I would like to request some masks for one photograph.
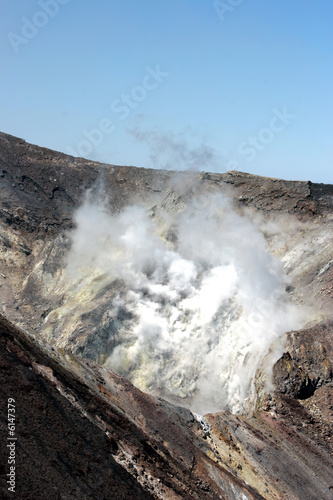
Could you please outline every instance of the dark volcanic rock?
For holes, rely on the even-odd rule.
[[[280,393],[284,393],[292,397],[300,399],[306,399],[311,396],[312,396],[316,389],[318,381],[310,379],[307,372],[302,369],[299,365],[291,356],[289,352],[288,352],[283,354],[283,355],[274,366],[273,370],[275,385]]]
[[[2,402],[14,396],[17,410],[17,498],[21,500],[95,498],[226,499],[325,500],[333,499],[332,462],[333,441],[332,351],[333,247],[332,215],[333,186],[260,177],[239,172],[213,173],[177,173],[177,183],[172,172],[107,165],[69,156],[32,145],[20,139],[0,133],[0,311],[7,319],[0,316],[0,369]],[[252,415],[236,416],[224,411],[198,420],[189,411],[143,393],[126,380],[92,362],[103,363],[118,341],[117,322],[126,322],[126,314],[113,319],[107,315],[108,305],[124,285],[96,277],[92,299],[75,300],[62,281],[62,272],[71,243],[71,231],[75,225],[74,214],[89,188],[94,190],[101,179],[104,187],[103,196],[110,211],[116,213],[129,204],[140,202],[158,224],[162,211],[172,215],[181,213],[196,193],[227,193],[237,213],[249,215],[265,237],[269,250],[280,259],[290,279],[289,295],[294,304],[303,304],[312,310],[311,325],[287,335],[283,356],[276,363],[273,370],[275,388],[259,397],[257,411]],[[1,496],[10,498],[5,484],[7,449],[1,444]],[[2,413],[2,444],[7,440],[7,416]],[[165,232],[165,239],[172,245],[176,238],[171,225]]]
[[[16,488],[15,497],[21,500],[86,499],[144,499],[153,498],[192,499],[245,498],[254,500],[262,497],[225,469],[211,461],[195,444],[196,436],[191,433],[180,413],[169,405],[167,410],[153,398],[140,392],[124,379],[109,372],[101,371],[95,366],[85,364],[74,358],[63,357],[53,349],[49,354],[45,347],[14,327],[0,315],[0,374],[1,400],[6,403],[9,398],[15,398],[17,447],[16,462]],[[1,445],[1,498],[12,498],[5,485],[8,471],[8,449]],[[2,416],[2,444],[8,435],[6,419]]]
[[[313,395],[316,389],[320,387],[324,384],[331,384],[333,380],[333,323],[330,321],[300,331],[287,333],[287,350],[273,368],[274,379],[275,385],[278,391],[291,397],[299,399],[306,399]]]
[[[266,498],[270,500],[312,500],[318,498],[322,500],[330,500],[332,496],[333,483],[332,478],[332,471],[333,463],[332,456],[327,447],[318,444],[318,440],[314,433],[310,435],[305,433],[303,424],[311,428],[308,412],[296,402],[284,399],[274,411],[257,413],[251,417],[229,415],[217,413],[206,417],[211,427],[209,440],[217,461],[227,464],[229,468],[250,484],[255,484],[257,489]]]
[[[93,186],[99,176],[103,176],[106,188],[110,188],[112,195],[110,202],[114,208],[119,209],[136,196],[143,197],[161,193],[165,190],[172,173],[139,168],[107,165],[67,155],[29,144],[23,140],[0,132],[0,180],[2,208],[0,212],[0,217],[14,228],[29,231],[56,231],[71,226],[72,210],[81,203],[83,193]],[[222,174],[194,174],[186,173],[179,174],[185,177],[192,176],[199,179],[204,186],[215,189],[221,184],[234,186],[238,205],[252,206],[257,209],[267,211],[296,213],[300,217],[319,216],[331,210],[333,205],[333,186],[300,181],[288,181],[255,176],[239,172],[229,172]]]
[[[30,357],[30,353],[16,343],[18,332],[0,316],[0,374],[1,400],[3,404],[2,417],[2,444],[6,441],[8,430],[5,424],[5,409],[9,398],[14,398],[16,413],[16,484],[15,495],[7,490],[6,481],[9,470],[8,459],[8,449],[1,445],[1,498],[16,498],[21,500],[56,499],[62,498],[71,499],[102,499],[117,498],[125,500],[130,499],[143,499],[154,498],[123,467],[117,464],[112,455],[112,447],[117,446],[114,438],[108,438],[106,434],[90,420],[84,417],[79,410],[58,391],[54,384],[49,383],[36,372],[36,362],[47,361],[39,356],[33,356],[34,362]],[[92,400],[92,395],[86,395]],[[69,384],[65,387],[70,390]]]

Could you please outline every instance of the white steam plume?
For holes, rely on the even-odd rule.
[[[85,276],[85,283],[98,274],[107,275],[115,283],[124,282],[117,296],[110,305],[109,316],[119,318],[119,311],[128,311],[119,327],[120,342],[114,350],[106,363],[110,368],[125,376],[141,389],[181,403],[200,414],[227,408],[234,412],[241,412],[246,399],[252,397],[255,373],[272,347],[274,362],[281,353],[281,337],[286,331],[300,327],[299,310],[289,303],[286,291],[287,279],[279,262],[267,252],[264,237],[248,218],[241,216],[234,211],[228,198],[221,194],[209,194],[197,196],[180,215],[169,218],[172,243],[159,234],[159,228],[149,217],[144,207],[130,206],[113,216],[100,204],[88,200],[78,211],[76,217],[77,227],[74,233],[68,268]]]

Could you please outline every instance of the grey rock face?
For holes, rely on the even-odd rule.
[[[179,173],[106,165],[68,156],[28,144],[17,138],[0,133],[0,311],[11,321],[54,349],[103,366],[118,346],[126,344],[129,349],[135,340],[132,331],[136,313],[127,302],[129,291],[128,282],[119,275],[104,271],[89,275],[71,274],[69,270],[69,258],[73,253],[73,235],[78,226],[76,215],[88,191],[102,199],[105,212],[116,218],[128,206],[133,204],[143,208],[156,228],[165,249],[176,250],[180,244],[177,222],[193,202],[201,201],[200,210],[205,211],[205,196],[223,195],[228,198],[232,213],[249,221],[266,246],[268,254],[278,259],[281,271],[285,274],[288,303],[304,309],[303,328],[274,339],[277,356],[270,356],[269,348],[263,357],[250,393],[249,415],[237,418],[224,411],[208,418],[214,433],[202,435],[187,413],[182,422],[192,441],[199,439],[199,447],[217,463],[223,462],[233,476],[237,475],[250,484],[265,498],[311,498],[310,489],[317,481],[316,498],[328,498],[331,493],[326,464],[319,478],[317,470],[306,479],[305,471],[330,462],[328,451],[331,447],[332,363],[333,232],[332,225],[333,186],[259,177],[239,172],[229,172],[222,174],[198,173]],[[288,467],[275,469],[274,460],[268,458],[270,454],[277,460],[286,460],[293,467],[302,453],[306,458],[297,473],[302,479],[298,482],[288,477]],[[229,306],[219,311],[220,325],[230,326],[242,313],[241,308],[233,307]],[[288,444],[288,427],[299,448],[295,456]],[[163,403],[163,410],[179,417],[180,413],[171,403]],[[265,467],[260,461],[261,440],[266,446]],[[280,439],[283,444],[284,455],[278,456],[274,451]],[[163,396],[178,404],[182,399],[173,398],[164,389]],[[126,407],[125,412],[134,412],[131,416],[143,426],[132,407]],[[140,287],[140,297],[149,298],[149,293]],[[265,476],[270,477],[271,485],[265,484]],[[87,249],[95,242],[87,239]],[[148,278],[151,271],[147,268],[143,271]],[[219,473],[212,469],[216,482]],[[192,381],[189,374],[184,382]],[[272,380],[268,377],[273,367]],[[246,438],[250,440],[247,452]],[[250,360],[245,355],[244,364]],[[108,397],[113,398],[111,388]]]

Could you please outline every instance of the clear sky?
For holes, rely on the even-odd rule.
[[[0,130],[41,146],[113,164],[176,169],[191,168],[214,171],[239,170],[266,176],[333,183],[333,64],[333,0],[120,0],[0,0],[0,89],[1,93]]]

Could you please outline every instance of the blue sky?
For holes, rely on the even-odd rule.
[[[333,99],[332,95],[333,83],[333,2],[329,0],[220,0],[98,0],[0,0],[0,52],[1,62],[0,89],[1,93],[0,130],[23,138],[28,142],[108,163],[158,168],[193,169],[214,171],[239,170],[265,176],[333,183]]]

